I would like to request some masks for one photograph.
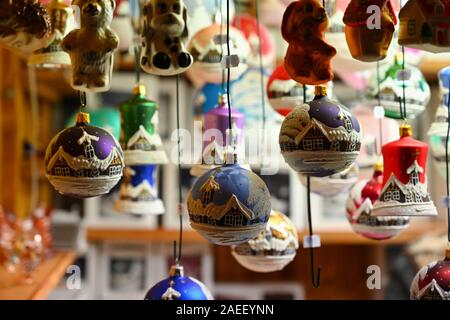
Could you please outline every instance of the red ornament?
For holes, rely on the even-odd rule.
[[[384,167],[383,188],[380,196],[374,207],[373,212],[373,216],[433,216],[437,215],[437,211],[427,191],[427,180],[425,171],[427,162],[428,146],[426,143],[413,139],[411,126],[407,125],[402,125],[400,129],[400,139],[392,142],[385,145],[382,150],[384,161]]]
[[[450,246],[446,252],[446,258],[443,260],[433,262],[422,268],[416,275],[411,285],[410,294],[410,300],[450,300]]]

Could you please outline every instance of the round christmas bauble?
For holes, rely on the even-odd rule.
[[[262,24],[259,25],[259,32],[258,29],[258,20],[254,17],[248,14],[238,14],[233,20],[232,25],[243,33],[247,40],[250,46],[250,53],[248,59],[248,65],[251,67],[260,67],[260,46],[262,55],[261,56],[263,67],[270,67],[274,65],[276,57],[275,45],[269,30]]]
[[[156,165],[142,165],[140,166],[127,166],[124,170],[124,179],[122,179],[120,190],[119,197],[115,204],[116,210],[122,212],[141,215],[162,214],[165,212],[164,204],[159,197],[155,183],[155,178],[157,167]]]
[[[342,171],[350,167],[358,156],[361,144],[360,126],[358,121],[346,107],[327,98],[326,87],[316,87],[316,95],[314,100],[296,107],[284,120],[280,132],[279,141],[282,154],[289,166],[297,172],[307,175],[319,177],[329,176]]]
[[[273,272],[281,270],[294,259],[299,245],[297,232],[295,227],[289,218],[280,212],[272,210],[268,222],[264,231],[259,234],[256,238],[242,244],[232,247],[232,254],[243,267],[255,272]]]
[[[450,300],[450,247],[446,251],[446,257],[442,260],[433,262],[424,267],[417,273],[412,282],[410,290],[410,300]]]
[[[264,230],[271,211],[270,194],[267,187],[262,179],[252,172],[243,168],[237,164],[228,164],[209,171],[197,179],[189,193],[187,204],[191,226],[210,242],[220,245],[233,245],[243,243],[255,238]]]
[[[359,170],[357,164],[352,164],[349,168],[345,170],[327,177],[311,177],[310,182],[311,192],[320,195],[324,197],[333,197],[339,194],[349,191],[352,186],[356,183],[358,176]],[[305,175],[299,174],[300,180],[305,187],[307,184],[307,178]]]
[[[121,127],[120,121],[120,112],[116,108],[107,106],[103,106],[89,112],[90,125],[98,127],[104,129],[113,135],[115,139],[119,140]],[[65,124],[66,128],[72,127],[74,122],[76,122],[79,112],[77,111],[71,116]]]
[[[215,23],[200,30],[193,36],[188,45],[188,49],[194,58],[194,64],[187,72],[188,76],[197,87],[201,86],[205,83],[222,83],[222,75],[223,71],[222,64],[222,60],[223,56],[228,55],[227,44],[226,40],[221,44],[217,40],[221,37],[226,39],[226,34],[227,26]],[[230,47],[230,55],[238,55],[240,62],[238,67],[231,68],[230,80],[235,80],[241,76],[248,68],[248,59],[250,52],[250,46],[244,35],[237,28],[230,27],[229,43]]]
[[[433,216],[437,215],[437,211],[427,189],[426,164],[427,164],[428,148],[427,144],[412,138],[412,129],[410,125],[405,124],[400,127],[400,139],[389,143],[383,146],[382,150],[384,167],[383,180],[383,186],[380,196],[374,206],[373,211],[373,216]]]
[[[385,240],[393,237],[397,235],[409,225],[409,217],[376,217],[372,216],[373,205],[377,200],[381,193],[383,176],[383,166],[377,163],[372,177],[369,181],[365,180],[361,180],[352,188],[346,203],[347,218],[353,230],[357,233],[367,238],[374,240]]]
[[[425,79],[421,71],[417,68],[410,65],[406,65],[406,70],[411,73],[409,79],[404,81],[398,77],[398,73],[402,71],[401,57],[397,57],[392,65],[383,66],[380,71],[381,79],[378,87],[377,71],[372,74],[367,91],[367,98],[372,105],[378,105],[378,99],[380,99],[381,105],[385,110],[385,116],[394,119],[401,119],[399,108],[399,99],[403,99],[403,83],[405,83],[406,109],[408,118],[414,118],[424,111],[430,99],[430,88]]]
[[[89,125],[89,114],[80,112],[75,126],[64,130],[57,134],[51,141],[47,148],[45,156],[46,174],[50,182],[57,191],[62,194],[78,198],[85,198],[97,196],[108,193],[118,182],[121,178],[124,165],[123,154],[121,147],[112,135],[107,131],[101,128]]]
[[[213,297],[208,288],[201,282],[193,278],[184,275],[184,269],[181,265],[171,266],[170,276],[154,285],[145,295],[145,300],[213,300]]]

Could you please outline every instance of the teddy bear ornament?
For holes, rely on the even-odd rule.
[[[143,48],[141,58],[141,65],[144,71],[151,74],[165,76],[169,76],[182,73],[192,65],[193,61],[193,56],[185,49],[185,43],[188,39],[187,16],[187,10],[183,0],[150,0],[144,7],[143,11],[144,15]]]
[[[111,30],[110,25],[113,18],[113,14],[116,4],[114,0],[74,0],[73,5],[78,6],[80,14],[80,28],[72,31],[66,35],[61,44],[64,51],[70,54],[72,65],[72,86],[75,90],[95,92],[104,92],[109,90],[112,73],[113,63],[113,53],[118,48],[119,42],[118,36]]]
[[[289,44],[285,59],[285,67],[287,72],[294,81],[307,85],[319,85],[327,83],[333,79],[333,73],[331,69],[330,61],[336,54],[336,49],[324,41],[324,32],[328,28],[329,20],[326,12],[320,0],[299,0],[291,3],[287,8],[284,14],[282,24],[282,33],[283,37]]]

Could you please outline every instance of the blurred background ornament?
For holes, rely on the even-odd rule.
[[[13,227],[12,215],[8,212],[0,205],[0,265],[5,267],[6,270],[10,272],[14,271],[15,267],[13,260],[13,245],[14,241],[15,231]]]
[[[50,17],[41,3],[37,0],[0,0],[0,45],[22,54],[27,55],[48,45],[51,34],[51,22]]]
[[[155,285],[146,293],[145,300],[212,300],[214,299],[211,293],[207,287],[196,279],[184,275],[184,268],[180,265],[171,266],[169,277],[159,282]]]
[[[344,14],[343,21],[345,24],[345,34],[348,47],[354,59],[366,62],[372,62],[382,60],[386,57],[391,43],[397,22],[397,18],[393,7],[390,0],[372,0],[368,1],[358,0],[351,0]],[[372,10],[374,5],[381,11],[379,16],[376,16]]]
[[[415,48],[435,53],[450,51],[450,26],[448,22],[450,17],[450,3],[447,1],[435,1],[409,0],[401,9],[399,13],[400,24],[399,37],[399,44],[403,46]]]
[[[261,23],[259,27],[260,29],[258,33],[258,22],[256,18],[248,14],[238,14],[233,20],[232,25],[237,29],[241,31],[246,38],[250,46],[250,53],[247,60],[249,67],[259,68],[260,64],[260,45],[261,47],[263,67],[270,68],[274,66],[276,58],[276,53],[274,41],[268,29]]]
[[[435,261],[420,269],[412,281],[410,291],[410,300],[450,300],[450,245],[448,245],[444,259],[439,261]]]
[[[158,107],[157,103],[146,99],[146,89],[144,85],[137,85],[133,90],[133,96],[125,102],[121,103],[119,107],[121,116],[121,129],[120,142],[124,151],[125,163],[129,165],[165,164],[169,161],[163,147],[161,138],[158,133]]]
[[[73,30],[65,36],[61,44],[62,48],[70,55],[72,68],[72,78],[71,85],[74,89],[79,91],[102,92],[108,91],[110,87],[113,67],[113,54],[119,45],[119,37],[111,30],[110,25],[113,19],[113,14],[115,7],[115,1],[98,1],[94,2],[90,1],[74,0],[72,4],[79,7],[80,13],[80,28]]]
[[[190,174],[194,176],[200,176],[212,169],[223,165],[225,160],[225,152],[232,141],[226,141],[232,139],[232,137],[228,137],[229,127],[229,111],[227,107],[227,94],[219,95],[219,100],[217,106],[213,109],[204,114],[203,125],[203,141],[202,156],[198,164],[196,164],[190,169]],[[238,153],[240,150],[239,146],[242,142],[244,126],[244,116],[234,108],[231,108],[231,121],[233,128],[233,133],[236,134],[236,154],[238,162],[243,163],[242,155]]]
[[[51,256],[52,252],[53,241],[53,237],[51,231],[51,209],[47,208],[45,205],[41,204],[41,206],[32,211],[31,218],[32,219],[34,228],[41,237],[42,243],[42,258],[45,259]]]
[[[264,182],[260,177],[236,164],[227,164],[209,171],[196,180],[188,196],[187,204],[191,227],[197,231],[210,242],[219,245],[235,245],[243,243],[255,238],[264,230],[271,211],[270,196],[268,189]]]
[[[283,17],[284,12],[288,3],[293,1],[291,0],[259,0],[259,7],[261,22],[271,27],[279,28]],[[239,14],[240,13],[248,14],[256,17],[256,1],[250,0],[236,0],[236,8]]]
[[[358,166],[354,163],[348,168],[338,173],[325,177],[311,177],[310,180],[311,192],[319,195],[325,197],[333,197],[340,194],[348,192],[352,186],[356,183],[358,176],[359,171]],[[307,185],[307,177],[302,174],[298,174],[299,178],[302,184],[305,186]]]
[[[72,30],[75,26],[73,11],[69,4],[62,0],[50,0],[45,7],[51,19],[51,39],[49,45],[33,53],[29,58],[28,63],[30,66],[34,66],[42,68],[56,68],[69,67],[71,63],[70,56],[61,48],[61,43],[66,34]]]
[[[255,272],[273,272],[281,270],[294,259],[299,245],[297,231],[291,220],[285,215],[280,212],[272,210],[268,222],[264,231],[259,234],[256,238],[242,244],[232,247],[232,254],[239,263],[245,268]]]
[[[165,211],[164,204],[158,196],[155,180],[155,177],[157,169],[157,165],[143,165],[139,166],[127,166],[124,170],[124,177],[122,181],[118,200],[116,201],[115,206],[116,210],[127,213],[142,215],[154,215],[163,214]]]
[[[130,7],[132,1],[120,1],[120,2],[116,0],[116,4],[117,4],[115,12],[114,17],[111,24],[111,28],[117,35],[119,39],[119,44],[118,51],[122,53],[128,53],[133,45],[135,37],[132,23]],[[134,0],[134,2],[138,2],[142,0]]]
[[[165,76],[177,75],[186,71],[193,64],[193,56],[186,50],[185,43],[188,38],[188,19],[187,10],[183,0],[178,1],[172,5],[168,3],[155,0],[150,0],[144,7],[143,12],[144,16],[143,47],[141,58],[141,65],[144,71],[151,74]]]
[[[328,99],[325,86],[316,87],[314,100],[296,107],[284,120],[280,132],[279,141],[282,154],[285,160],[294,171],[307,175],[319,177],[329,176],[349,168],[357,158],[361,145],[361,131],[358,121],[346,107],[332,100]]]
[[[382,67],[380,73],[381,77],[380,82],[380,92],[378,92],[378,80],[376,71],[372,74],[367,91],[367,95],[369,102],[373,105],[378,105],[378,97],[385,110],[385,116],[394,119],[401,119],[399,108],[399,101],[403,96],[403,80],[398,78],[398,74],[402,69],[402,56],[399,54],[392,65]],[[424,111],[430,99],[430,88],[426,81],[425,77],[419,69],[410,65],[406,65],[407,72],[410,72],[410,78],[405,80],[405,90],[407,109],[407,117],[412,118],[416,117]]]
[[[227,26],[215,23],[198,31],[191,39],[188,45],[188,50],[194,58],[194,65],[188,70],[187,75],[196,87],[200,87],[207,83],[223,83],[223,77],[222,57],[227,53],[227,44],[226,40],[221,44],[216,42],[222,38],[226,37]],[[229,45],[230,43],[230,55],[239,55],[239,66],[231,69],[230,80],[236,80],[248,69],[248,59],[250,52],[250,46],[244,35],[234,27],[230,26]]]
[[[400,139],[389,143],[383,146],[382,150],[384,163],[383,187],[379,199],[375,204],[372,212],[374,216],[433,216],[437,215],[437,211],[427,189],[426,167],[428,152],[428,147],[426,143],[416,140],[412,136],[412,130],[411,126],[407,124],[403,124],[400,128]]]
[[[372,216],[373,205],[379,197],[382,189],[383,171],[383,164],[377,163],[374,169],[372,178],[368,181],[364,180],[359,181],[352,189],[347,200],[346,205],[347,217],[353,230],[357,233],[367,238],[374,240],[385,240],[397,236],[403,230],[408,227],[410,218],[408,217],[376,217]]]
[[[336,49],[328,44],[324,40],[324,34],[330,21],[321,1],[317,0],[300,0],[292,3],[288,6],[284,14],[282,24],[282,33],[283,37],[289,44],[284,63],[287,72],[293,80],[303,84],[312,85],[316,85],[325,84],[333,79],[333,73],[331,69],[331,60],[336,54]]]
[[[78,198],[85,198],[97,196],[108,193],[118,182],[122,176],[124,164],[122,149],[116,140],[110,133],[103,129],[89,124],[89,114],[80,112],[75,126],[64,130],[57,134],[48,145],[45,156],[46,174],[50,182],[56,190],[62,194]]]

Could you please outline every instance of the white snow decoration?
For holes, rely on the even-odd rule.
[[[422,167],[418,164],[417,160],[415,160],[413,164],[409,167],[407,169],[407,174],[410,174],[414,172],[421,173],[425,172],[424,171]]]
[[[82,136],[78,139],[77,143],[80,145],[84,144],[85,143],[89,145],[91,145],[92,141],[99,141],[99,137],[92,135],[88,134],[82,127],[82,132],[83,132]]]
[[[181,297],[181,293],[171,287],[169,287],[162,296],[162,300],[173,300],[177,299]]]
[[[139,130],[131,137],[127,143],[127,148],[130,148],[135,144],[141,139],[142,139],[146,140],[150,145],[158,146],[162,146],[162,141],[159,135],[157,134],[150,135],[143,125],[140,125]]]
[[[149,193],[152,197],[157,198],[157,193],[155,188],[151,186],[147,180],[144,180],[143,182],[136,186],[135,187],[131,184],[122,184],[120,194],[121,192],[121,195],[127,196],[134,199],[138,197],[140,195],[144,193]]]
[[[273,80],[273,81],[269,87],[269,91],[287,93],[289,93],[297,84],[294,80],[290,79],[286,80]]]
[[[212,142],[207,145],[204,149],[203,154],[203,160],[202,162],[206,164],[215,164],[219,165],[223,164],[224,160],[224,151],[222,147],[215,141],[217,140],[213,140]]]

